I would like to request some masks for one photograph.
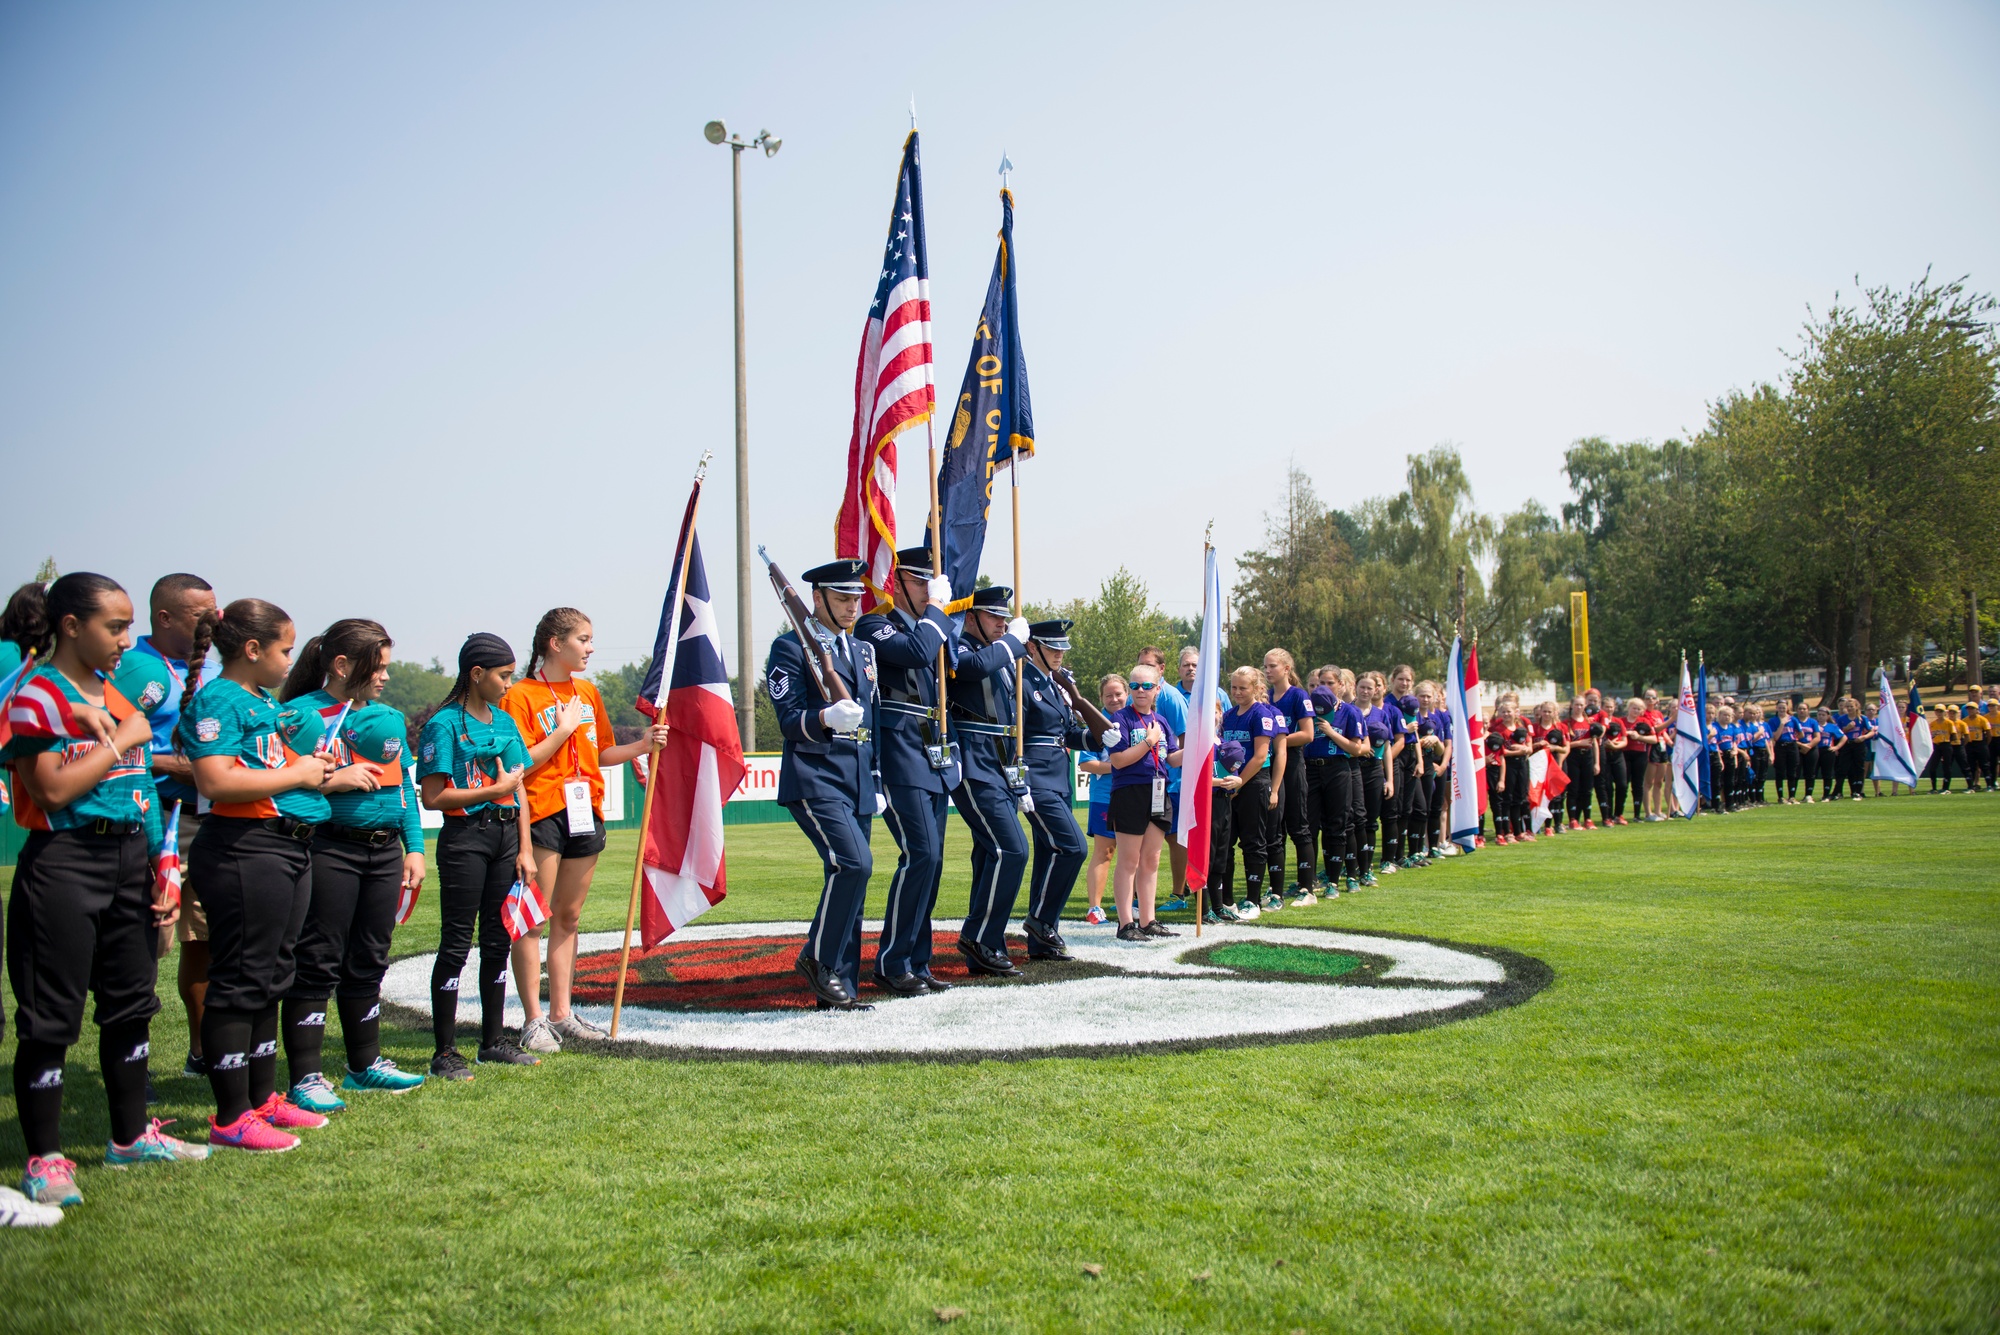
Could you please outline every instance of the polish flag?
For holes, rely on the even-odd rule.
[[[1182,777],[1176,839],[1187,851],[1186,885],[1196,890],[1206,888],[1212,832],[1213,753],[1216,742],[1214,713],[1220,660],[1221,598],[1217,554],[1211,546],[1206,549],[1202,630],[1196,677],[1187,708],[1187,729],[1182,741]]]

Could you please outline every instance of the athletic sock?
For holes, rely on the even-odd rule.
[[[283,1041],[290,1082],[295,1086],[309,1076],[322,1073],[324,1036],[327,1022],[328,997],[302,999],[286,998],[281,1005]]]
[[[211,1005],[205,1009],[202,1024],[202,1044],[212,1090],[217,1107],[216,1124],[224,1126],[234,1124],[250,1107],[248,1057],[251,1046],[254,1016],[252,1012],[222,1009]]]
[[[63,1090],[63,1070],[67,1047],[22,1038],[18,1043],[14,1068],[14,1086],[18,1113],[27,1154],[33,1157],[53,1155],[60,1152],[60,1121]]]
[[[459,982],[459,976],[440,977],[440,970],[434,970],[431,989],[431,1005],[433,1020],[434,1050],[439,1053],[455,1048],[456,1040]],[[481,964],[482,974],[486,966],[486,962],[482,956]]]
[[[1262,896],[1263,873],[1246,873],[1246,893],[1248,901],[1253,904],[1260,904]]]
[[[337,1000],[345,1044],[347,1067],[351,1072],[361,1072],[369,1068],[380,1056],[380,997],[379,992],[359,997],[339,996]]]
[[[261,1107],[275,1091],[278,1054],[279,1005],[272,1003],[252,1017],[250,1054],[247,1060],[248,1096],[253,1106]]]
[[[510,962],[509,951],[503,947],[489,954],[485,949],[481,950],[479,994],[482,1008],[481,1031],[481,1046],[489,1047],[499,1042],[503,1035],[505,992]]]
[[[112,1141],[118,1145],[131,1145],[147,1128],[146,1103],[150,1018],[105,1026],[100,1029],[99,1055],[108,1108]]]

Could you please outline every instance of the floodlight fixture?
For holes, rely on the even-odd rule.
[[[724,122],[718,119],[706,123],[703,131],[705,139],[713,145],[719,145],[723,143],[728,135]]]

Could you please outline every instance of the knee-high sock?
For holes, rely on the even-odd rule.
[[[100,1066],[106,1093],[112,1141],[128,1146],[146,1130],[146,1090],[149,1059],[149,1018],[101,1027],[99,1048]]]
[[[505,994],[510,958],[507,946],[502,945],[490,951],[482,945],[480,952],[480,976],[479,991],[482,1009],[482,1046],[491,1046],[499,1041],[503,1034]]]
[[[338,996],[337,1001],[343,1033],[348,1070],[356,1072],[365,1071],[380,1055],[380,992],[362,996]]]
[[[329,998],[311,999],[286,998],[281,1005],[283,1043],[291,1085],[296,1085],[308,1076],[321,1073],[323,1069],[323,1048]]]
[[[205,1009],[202,1022],[202,1044],[212,1090],[217,1108],[216,1125],[226,1126],[236,1122],[252,1106],[249,1095],[249,1059],[255,1016],[252,1012],[231,1010],[210,1006]]]
[[[18,1042],[14,1068],[14,1087],[18,1114],[28,1155],[39,1158],[60,1152],[60,1120],[63,1091],[63,1072],[66,1050],[63,1046],[23,1038]]]
[[[250,1055],[247,1062],[248,1094],[253,1106],[261,1107],[275,1091],[278,1053],[279,1006],[274,1002],[252,1017]]]

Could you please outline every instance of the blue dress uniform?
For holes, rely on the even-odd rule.
[[[876,984],[902,996],[947,990],[951,985],[931,977],[932,938],[931,921],[940,883],[947,796],[961,781],[959,766],[940,751],[939,698],[936,666],[940,647],[956,660],[957,632],[941,608],[932,603],[920,619],[896,607],[859,618],[853,636],[875,653],[880,672],[876,750],[888,805],[883,816],[901,852],[888,893],[874,974]],[[897,552],[897,579],[907,576],[928,580],[933,575],[930,549],[921,546]]]
[[[1005,633],[987,645],[963,636],[947,694],[963,777],[952,798],[973,839],[971,904],[957,945],[972,970],[994,976],[1017,976],[1020,972],[1006,953],[1005,932],[1029,858],[1029,845],[1019,823],[1019,792],[1009,781],[1005,770],[1013,767],[1014,692],[1015,662],[1025,654],[1025,643]],[[1004,615],[1012,589],[995,586],[975,591],[973,608]]]
[[[831,703],[820,695],[797,635],[789,629],[774,641],[766,664],[766,683],[784,741],[777,801],[787,809],[821,857],[826,876],[820,902],[798,962],[823,1007],[853,1008],[858,983],[862,911],[873,866],[868,833],[877,808],[878,776],[873,732],[877,713],[877,667],[868,644],[813,623],[862,714],[858,728],[845,734],[831,729],[821,716]],[[839,593],[863,593],[861,561],[841,560],[806,571],[803,578],[819,589]]]
[[[1088,749],[1092,742],[1082,721],[1070,707],[1060,686],[1030,656],[1024,668],[1024,755],[1033,802],[1028,816],[1032,835],[1033,858],[1028,911],[1024,925],[1030,959],[1070,959],[1059,932],[1060,918],[1077,876],[1087,859],[1087,846],[1073,814],[1073,785],[1069,752]],[[1031,641],[1065,653],[1071,646],[1066,634],[1073,623],[1065,618],[1036,623],[1029,628]]]

